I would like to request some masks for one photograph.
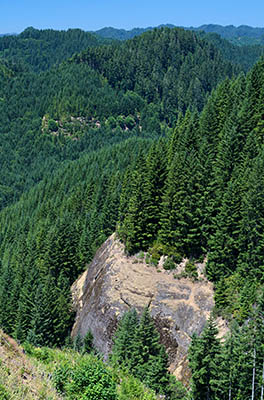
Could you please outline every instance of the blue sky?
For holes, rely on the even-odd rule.
[[[245,24],[260,27],[264,27],[264,0],[223,0],[215,2],[214,0],[93,0],[46,0],[42,1],[34,0],[0,0],[0,33],[19,32],[30,26],[40,29],[50,28],[57,29],[80,28],[86,30],[96,30],[106,26],[112,26],[118,28],[130,29],[136,27],[156,26],[160,24],[169,23],[179,26],[199,26],[203,24],[214,23],[224,25],[232,24],[236,26]]]

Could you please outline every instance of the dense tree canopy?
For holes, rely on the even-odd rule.
[[[215,285],[216,313],[239,323],[222,347],[215,338],[214,326],[210,323],[200,338],[194,338],[190,354],[194,397],[228,398],[231,389],[237,398],[246,398],[250,394],[249,381],[259,397],[263,391],[261,368],[263,361],[262,335],[262,301],[258,299],[263,286],[264,194],[263,132],[264,61],[260,60],[245,76],[241,71],[247,69],[257,53],[246,52],[238,57],[216,36],[209,38],[179,29],[156,29],[126,42],[103,44],[94,36],[75,29],[65,32],[41,31],[30,28],[20,35],[0,37],[0,327],[21,341],[27,340],[38,346],[63,345],[70,331],[74,317],[70,298],[70,285],[86,267],[97,249],[113,231],[117,231],[129,255],[141,250],[148,251],[156,262],[161,255],[169,256],[170,267],[185,256],[190,259],[189,267],[192,272],[192,261],[207,256],[206,275]],[[150,387],[165,394],[166,370],[166,355],[160,346],[149,315],[145,311],[139,322],[135,314],[123,321],[125,328],[116,341],[114,356]],[[216,362],[223,366],[223,383],[219,382]],[[132,336],[132,347],[123,345]],[[207,353],[208,342],[212,343],[211,354]],[[249,376],[253,369],[255,374],[254,383]],[[260,303],[254,315],[251,307]],[[249,345],[250,358],[243,348]],[[244,64],[239,66],[226,59]],[[130,331],[131,319],[135,329]],[[232,364],[231,356],[238,364]]]
[[[261,135],[263,114],[263,92],[264,62],[260,61],[250,72],[246,78],[242,75],[232,81],[223,81],[213,93],[200,116],[195,112],[187,111],[184,117],[180,117],[175,128],[160,154],[150,149],[148,154],[143,157],[123,185],[121,197],[126,203],[121,203],[119,215],[119,235],[124,242],[129,253],[155,248],[159,242],[160,254],[180,254],[184,256],[197,258],[208,253],[207,276],[223,289],[216,291],[216,304],[220,309],[226,306],[229,311],[230,300],[234,311],[238,306],[238,313],[244,314],[242,297],[238,296],[237,302],[228,297],[229,286],[234,284],[231,277],[237,273],[237,291],[242,294],[244,285],[250,280],[253,289],[263,283],[262,235],[263,200],[263,139]],[[155,183],[149,198],[148,193],[157,173],[159,181]],[[158,164],[152,172],[148,163],[149,158],[153,165]],[[125,196],[128,184],[130,191],[130,197]],[[162,149],[161,144],[157,148]]]
[[[178,29],[161,28],[151,31],[124,43],[110,46],[92,47],[78,55],[73,57],[73,62],[86,63],[91,67],[105,76],[112,87],[125,91],[131,90],[144,98],[147,102],[156,104],[155,112],[159,118],[172,122],[179,111],[185,112],[188,107],[201,110],[206,101],[206,94],[226,76],[230,77],[240,69],[224,60],[217,48],[209,42],[199,39],[194,33]]]

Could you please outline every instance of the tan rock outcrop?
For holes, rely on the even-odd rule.
[[[95,347],[107,357],[111,349],[112,343],[111,339],[121,315],[131,307],[135,308],[140,312],[145,306],[149,306],[150,310],[160,334],[162,342],[166,347],[170,363],[170,369],[181,381],[188,381],[189,375],[187,359],[187,352],[193,333],[200,334],[213,307],[213,287],[211,283],[204,279],[193,281],[187,278],[175,279],[173,271],[169,272],[160,267],[149,266],[137,256],[129,257],[125,255],[123,244],[112,235],[101,247],[97,252],[92,262],[80,278],[73,284],[72,289],[73,298],[77,313],[76,320],[72,332],[73,337],[78,333],[83,337],[89,329],[93,334]]]

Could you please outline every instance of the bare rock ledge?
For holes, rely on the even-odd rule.
[[[73,337],[79,333],[83,337],[89,329],[94,337],[94,345],[106,358],[111,350],[112,342],[111,338],[114,333],[119,319],[131,307],[135,307],[140,313],[145,306],[149,307],[162,341],[166,348],[169,358],[171,372],[184,383],[188,381],[190,373],[188,368],[187,353],[191,339],[191,335],[195,332],[200,335],[214,305],[213,298],[213,285],[205,279],[194,282],[187,278],[175,279],[172,272],[150,266],[135,256],[127,257],[124,252],[124,246],[113,234],[100,248],[88,268],[72,286],[73,301],[77,313],[72,332]],[[219,325],[222,337],[227,328],[223,320],[219,321]]]

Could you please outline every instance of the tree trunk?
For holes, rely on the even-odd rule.
[[[261,389],[261,400],[263,400],[264,388],[264,358],[263,360],[263,365],[262,374]]]
[[[255,383],[255,379],[256,365],[256,348],[254,347],[253,359],[253,363],[252,380],[252,393],[251,400],[254,400]]]
[[[232,390],[231,379],[229,382],[229,400],[231,400]]]

